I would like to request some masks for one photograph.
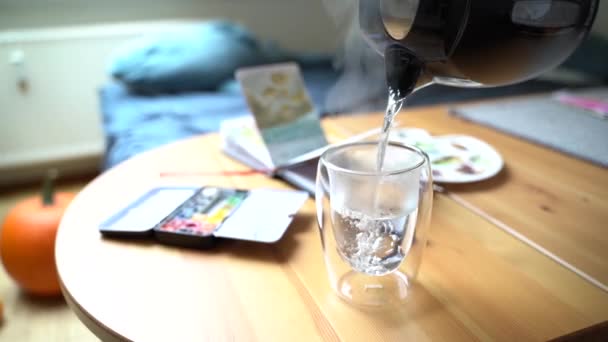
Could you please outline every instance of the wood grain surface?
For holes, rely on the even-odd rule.
[[[56,253],[58,268],[68,302],[89,328],[104,339],[147,341],[407,341],[459,341],[482,340],[513,341],[544,341],[608,320],[608,294],[524,244],[446,196],[435,196],[430,240],[417,283],[407,304],[396,311],[364,311],[345,304],[331,292],[325,273],[313,201],[309,199],[284,237],[278,244],[269,245],[227,240],[207,252],[167,247],[148,242],[105,240],[97,231],[98,224],[151,186],[189,184],[228,186],[241,188],[286,187],[282,182],[257,174],[245,176],[203,176],[207,173],[247,169],[220,153],[218,135],[209,135],[171,144],[130,159],[97,178],[80,193],[64,217],[57,238]],[[510,171],[525,162],[511,162],[517,153],[506,152],[503,141],[540,152],[540,148],[480,129],[479,137],[498,147],[507,161],[509,177],[502,175],[490,184],[478,185],[472,190],[452,188],[472,201],[487,202],[491,213],[538,230],[550,224],[565,224],[558,218],[546,220],[547,211],[527,209],[516,201],[534,201],[516,193],[503,202],[493,198],[510,193],[504,187],[519,189],[541,171]],[[401,114],[406,120],[435,133],[455,133],[467,127],[449,123],[443,107]],[[328,120],[323,124],[330,137],[346,136],[379,126],[380,116],[360,116]],[[593,208],[606,209],[602,190],[581,188],[581,184],[596,184],[590,179],[577,179],[578,195],[588,197]],[[559,159],[578,171],[594,176],[602,173],[592,167],[566,157],[546,156],[539,160]],[[534,187],[545,190],[543,180],[551,183],[568,182],[576,177],[560,170],[552,177],[539,177]],[[582,206],[568,207],[578,197],[558,206],[550,202],[555,215],[563,212],[578,215]],[[589,230],[601,231],[601,214],[585,219]],[[551,172],[556,166],[535,160],[532,164]],[[162,172],[187,172],[190,176],[160,177]],[[585,245],[571,249],[585,256]],[[597,262],[597,270],[606,266]]]
[[[608,286],[608,170],[595,165],[540,146],[461,119],[450,115],[447,107],[441,106],[408,111],[397,116],[402,126],[424,128],[434,135],[451,134],[464,134],[473,136],[489,143],[500,153],[505,161],[505,167],[499,175],[487,181],[472,184],[450,185],[445,187],[493,217],[503,222],[574,266]],[[380,114],[355,118],[343,117],[331,120],[328,124],[339,127],[341,135],[347,136],[377,126],[382,119]]]

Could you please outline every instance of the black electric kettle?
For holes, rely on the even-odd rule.
[[[416,89],[432,83],[464,87],[500,86],[520,82],[534,77],[562,63],[576,48],[590,30],[599,5],[599,0],[359,0],[359,24],[366,40],[385,58],[388,88],[404,96]]]

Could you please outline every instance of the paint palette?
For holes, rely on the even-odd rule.
[[[241,190],[216,187],[162,187],[150,190],[138,199],[100,225],[99,230],[104,236],[117,238],[126,237],[152,237],[161,243],[184,247],[205,248],[212,247],[217,238],[225,238],[270,243],[278,241],[287,229],[294,216],[309,196],[305,192],[269,189]]]
[[[503,159],[495,149],[486,143],[473,137],[464,135],[455,135],[433,136],[423,129],[413,128],[402,128],[391,132],[391,140],[415,146],[426,152],[429,157],[433,174],[433,180],[440,183],[466,183],[484,180],[495,176],[504,166]]]

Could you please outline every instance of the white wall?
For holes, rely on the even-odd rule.
[[[102,1],[92,0],[0,0],[0,30],[24,28],[32,28],[111,23],[158,20],[211,18],[224,17],[236,20],[246,25],[262,36],[278,40],[285,46],[296,49],[324,51],[332,49],[336,42],[334,25],[326,14],[323,5],[323,0],[126,0],[106,0]]]

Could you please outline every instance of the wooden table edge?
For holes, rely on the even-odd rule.
[[[66,302],[70,308],[76,315],[81,322],[98,338],[102,341],[117,341],[122,342],[131,340],[119,334],[96,319],[87,311],[76,300],[71,294],[60,277],[59,278],[59,282],[61,291]]]

